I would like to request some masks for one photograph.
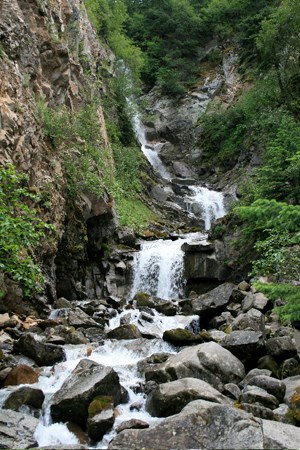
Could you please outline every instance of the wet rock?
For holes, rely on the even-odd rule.
[[[222,449],[237,448],[235,449],[249,448],[250,441],[252,448],[263,449],[263,436],[261,422],[248,413],[226,405],[222,405],[201,400],[197,400],[188,404],[180,413],[167,418],[155,426],[146,430],[126,430],[119,434],[109,445],[109,450],[147,448],[157,450],[162,448],[167,449]]]
[[[33,388],[26,386],[24,386],[13,392],[9,396],[5,401],[3,407],[5,409],[10,409],[18,411],[22,405],[27,405],[37,409],[41,409],[45,396],[42,390]]]
[[[80,308],[79,309],[78,307],[73,309],[65,308],[61,310],[60,309],[60,314],[58,316],[65,325],[76,328],[80,327],[83,328],[95,327],[99,327],[99,324],[87,314]]]
[[[43,343],[36,340],[33,334],[27,333],[22,335],[20,339],[16,342],[14,347],[17,352],[22,354],[31,358],[40,366],[49,366],[61,361],[65,360],[65,354],[63,348],[56,345]]]
[[[297,355],[297,350],[292,339],[288,336],[284,336],[282,337],[275,337],[268,340],[266,344],[266,348],[267,354],[273,356],[275,360],[279,362]]]
[[[259,331],[263,333],[265,332],[265,328],[264,317],[262,313],[256,309],[252,308],[246,313],[238,315],[232,324],[232,330],[246,330]]]
[[[15,448],[20,449],[24,449],[38,446],[34,437],[34,433],[39,422],[38,419],[34,418],[34,417],[17,412],[9,410],[0,410],[0,444],[2,448],[13,449]]]
[[[163,340],[167,342],[171,343],[176,346],[180,346],[189,345],[193,343],[198,343],[203,342],[203,340],[199,334],[197,335],[188,330],[182,329],[183,328],[178,328],[176,329],[170,330],[166,330],[163,334]]]
[[[274,396],[270,394],[268,394],[265,390],[258,387],[252,386],[247,386],[243,391],[240,397],[240,402],[243,403],[255,404],[259,404],[263,406],[272,410],[278,407],[279,403],[278,399]]]
[[[84,359],[80,361],[69,377],[65,381],[60,389],[54,395],[52,400],[51,411],[52,418],[55,422],[64,421],[62,422],[70,421],[74,422],[83,427],[85,427],[88,416],[88,407],[94,398],[98,396],[109,395],[113,397],[114,406],[121,401],[121,388],[118,375],[113,369],[98,364],[92,361]]]
[[[155,307],[156,311],[166,316],[175,316],[177,311],[177,306],[173,303],[170,301],[166,301],[160,300],[156,302]]]
[[[87,432],[89,437],[94,441],[99,441],[109,429],[113,426],[115,420],[113,408],[107,408],[94,416],[88,419],[87,424]]]
[[[238,330],[236,331],[232,331],[225,339],[222,345],[233,354],[238,358],[245,364],[250,365],[255,363],[260,356],[264,353],[265,349],[265,344],[262,332],[242,330]]]
[[[229,303],[232,292],[235,286],[231,283],[225,283],[212,290],[207,293],[202,295],[195,299],[192,299],[191,303],[192,307],[192,313],[200,315],[200,322],[202,328],[206,328],[210,320],[214,317],[222,313],[228,303]]]
[[[159,364],[166,362],[170,355],[169,353],[156,353],[138,362],[137,366],[140,373],[143,374],[158,364]]]
[[[119,433],[124,430],[127,429],[144,429],[149,428],[149,424],[147,422],[137,419],[131,419],[121,423],[121,424],[116,427],[116,432]]]
[[[294,449],[299,448],[300,436],[300,429],[297,427],[291,425],[273,421],[263,420],[262,423],[263,432],[264,440],[264,449]]]
[[[39,376],[37,371],[31,367],[27,365],[23,364],[20,364],[13,368],[9,373],[5,380],[4,385],[5,386],[25,384],[33,384],[37,382]]]
[[[159,417],[166,417],[178,413],[190,402],[194,400],[201,399],[218,403],[227,403],[230,401],[218,391],[210,386],[209,384],[202,380],[193,378],[183,378],[178,380],[167,383],[161,384],[149,394],[146,404],[146,409],[152,416]]]
[[[154,380],[160,383],[171,381],[182,378],[191,377],[201,379],[205,381],[218,390],[222,390],[224,383],[231,382],[237,383],[244,377],[245,373],[243,364],[232,354],[215,342],[210,342],[186,348],[182,350],[177,354],[170,357],[166,362],[147,370],[145,374],[146,381]]]
[[[71,344],[76,345],[85,344],[89,342],[89,340],[84,336],[83,332],[78,329],[74,329],[73,327],[69,327],[61,325],[58,325],[55,329],[55,335],[49,335],[46,342],[58,344],[59,342],[60,341],[52,342],[53,336],[57,335],[57,337],[64,340],[65,344]],[[98,330],[97,328],[98,332],[99,334],[99,328]]]
[[[109,331],[106,335],[106,338],[111,339],[115,339],[119,340],[124,339],[128,340],[133,339],[137,339],[142,337],[142,335],[137,326],[133,324],[124,324],[114,329]]]
[[[210,322],[210,325],[214,328],[220,328],[222,325],[222,328],[225,328],[230,325],[233,321],[234,320],[233,317],[230,312],[226,311],[219,316],[214,317]]]
[[[244,299],[247,294],[247,293],[236,288],[234,288],[232,292],[231,298],[232,302],[237,303],[241,303]]]
[[[284,382],[272,377],[263,375],[257,375],[253,377],[252,377],[249,383],[253,386],[255,386],[259,387],[263,389],[270,394],[274,396],[278,399],[279,403],[283,401],[285,395],[286,387]]]

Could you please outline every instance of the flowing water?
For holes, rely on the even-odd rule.
[[[133,298],[135,294],[142,291],[162,299],[178,299],[183,292],[184,284],[183,272],[184,270],[184,253],[182,249],[182,245],[195,239],[199,240],[202,239],[205,243],[206,235],[198,233],[184,235],[176,240],[160,240],[141,242],[141,250],[135,254],[134,261],[134,271],[132,288],[129,296]]]
[[[91,355],[87,357],[87,349],[85,345],[65,346],[66,360],[52,367],[47,367],[42,370],[38,383],[30,386],[42,389],[46,397],[42,416],[35,434],[39,446],[59,446],[80,444],[77,438],[64,424],[52,424],[50,415],[51,397],[59,389],[81,359],[87,358],[103,365],[113,367],[119,375],[121,384],[126,388],[129,394],[129,403],[117,407],[118,413],[113,430],[106,435],[94,448],[107,448],[108,444],[116,433],[115,427],[122,422],[131,418],[140,419],[152,424],[161,419],[151,417],[144,409],[145,396],[140,388],[144,381],[139,374],[137,367],[138,362],[152,354],[162,352],[175,353],[176,349],[161,339],[164,331],[176,328],[187,328],[197,332],[199,325],[199,316],[181,316],[165,317],[153,310],[152,323],[142,319],[140,311],[134,309],[123,311],[110,321],[108,329],[116,328],[126,316],[128,321],[137,325],[142,333],[151,335],[157,338],[126,341],[105,340],[104,344],[93,348]],[[196,233],[180,236],[174,240],[160,240],[141,243],[141,250],[135,254],[133,283],[130,293],[131,299],[140,290],[162,299],[178,299],[182,295],[184,286],[183,274],[184,266],[184,253],[182,249],[182,244],[195,240],[204,242],[207,236],[202,233]],[[191,194],[185,196],[184,200],[187,211],[204,220],[206,231],[210,228],[212,222],[225,214],[222,193],[211,191],[204,187],[189,186]],[[134,127],[143,152],[156,171],[166,180],[171,180],[171,175],[162,162],[158,154],[148,145],[143,126],[137,113],[134,119]],[[0,405],[10,393],[13,388],[1,389]],[[139,411],[130,408],[134,404],[140,404]],[[88,347],[94,347],[93,343]]]

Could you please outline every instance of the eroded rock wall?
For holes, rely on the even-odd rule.
[[[105,87],[100,73],[112,74],[114,57],[108,47],[100,44],[90,23],[82,0],[0,0],[0,7],[0,164],[12,163],[21,171],[29,174],[29,187],[44,199],[38,206],[41,218],[55,226],[56,237],[43,243],[37,257],[43,265],[46,278],[46,288],[44,292],[49,300],[55,299],[56,291],[55,257],[58,262],[59,283],[66,279],[66,272],[70,271],[72,280],[71,297],[77,296],[75,286],[80,290],[77,283],[85,283],[86,278],[87,250],[83,244],[87,234],[87,221],[95,220],[91,228],[100,227],[106,222],[102,235],[109,229],[109,235],[116,224],[116,217],[108,197],[100,198],[80,193],[71,203],[67,195],[64,168],[61,154],[44,132],[39,111],[39,102],[51,107],[62,106],[72,111],[78,111],[84,106],[86,96],[100,98]],[[97,118],[101,131],[104,147],[110,150],[102,107],[98,106]]]

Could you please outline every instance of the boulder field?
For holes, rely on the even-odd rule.
[[[300,448],[300,377],[299,350],[296,346],[293,327],[280,323],[271,302],[246,283],[225,283],[206,293],[175,301],[167,301],[139,293],[131,302],[103,300],[99,301],[69,302],[59,299],[49,319],[44,320],[5,314],[0,315],[0,379],[3,402],[0,412],[0,441],[3,448],[32,448],[38,446],[36,431],[43,411],[47,405],[53,423],[65,423],[76,436],[78,444],[73,443],[55,448],[86,448],[99,442],[106,434],[111,433],[106,445],[110,449],[230,449]],[[123,361],[116,361],[116,367],[104,366],[93,360],[93,351],[109,340],[117,346],[119,342],[127,342],[137,355],[136,368],[141,380],[138,388],[143,397],[143,404],[133,404],[127,389],[122,385],[117,366]],[[53,372],[55,365],[67,360],[70,346],[74,349],[81,347],[83,357],[67,376],[60,375],[62,382],[50,398],[37,383],[41,374]],[[131,411],[144,410],[156,420],[148,422],[138,416],[117,422],[119,407],[129,403]],[[147,358],[138,358],[141,348],[149,347],[158,341],[171,343],[172,352],[151,353]],[[158,321],[171,320],[177,325],[159,334]]]

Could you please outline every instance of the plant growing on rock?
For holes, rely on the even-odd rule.
[[[40,291],[43,283],[43,278],[41,269],[35,261],[35,251],[38,246],[41,239],[45,237],[45,231],[54,229],[51,225],[44,222],[38,217],[34,204],[38,201],[38,195],[30,191],[28,184],[28,176],[23,173],[18,173],[13,165],[9,165],[0,168],[0,268],[8,277],[17,282],[22,286],[25,296],[31,295]]]

